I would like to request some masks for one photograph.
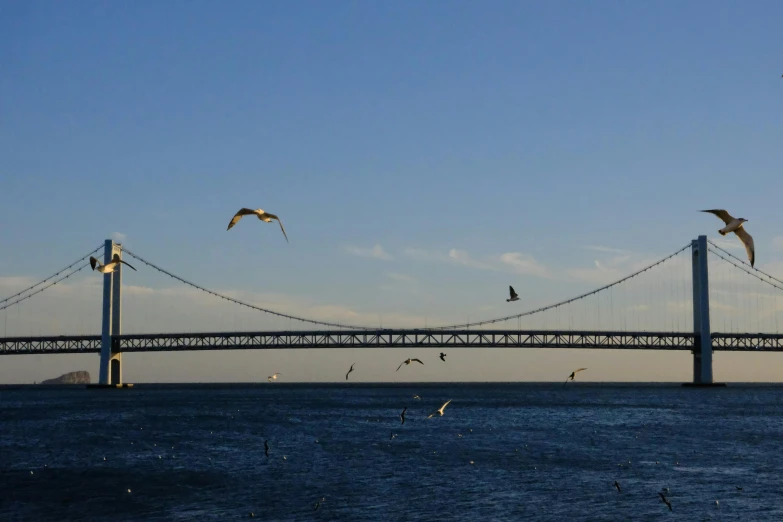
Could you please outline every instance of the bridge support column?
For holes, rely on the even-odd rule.
[[[122,387],[122,355],[118,350],[113,337],[121,334],[121,300],[122,278],[122,264],[119,264],[113,272],[104,274],[102,328],[101,353],[99,372],[99,386]],[[122,258],[122,249],[111,240],[106,240],[104,251],[104,264],[110,263],[115,253]]]
[[[707,238],[704,234],[691,242],[692,255],[693,305],[694,346],[693,353],[693,381],[685,385],[700,386],[723,386],[724,384],[714,383],[712,371],[712,350],[710,322],[708,263],[708,251]]]

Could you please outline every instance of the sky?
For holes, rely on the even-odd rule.
[[[449,324],[508,315],[580,294],[659,259],[703,233],[743,257],[737,237],[716,235],[721,221],[699,209],[722,208],[749,220],[746,227],[756,240],[756,266],[783,278],[783,231],[779,230],[783,155],[783,63],[779,27],[783,6],[780,2],[476,2],[435,0],[427,2],[205,2],[0,2],[0,299],[44,278],[111,238],[148,260],[200,285],[273,309],[317,319],[389,327]],[[446,368],[431,350],[260,351],[125,355],[124,374],[128,382],[261,380],[278,371],[289,381],[340,381],[353,361],[355,381],[560,380],[577,366],[591,366],[579,378],[600,381],[684,381],[692,375],[689,353],[455,349]],[[139,272],[124,271],[123,332],[264,330],[302,327],[222,303],[170,279],[124,254]],[[0,314],[3,335],[96,334],[100,331],[100,276],[86,271]],[[630,290],[519,326],[567,326],[602,307],[615,307],[603,327],[638,323],[643,307],[670,311],[642,319],[643,327],[667,325],[687,331],[688,305],[672,316],[673,303],[687,302],[687,251],[664,284],[653,276]],[[97,379],[98,356],[2,356],[0,383],[31,382],[86,368]],[[721,304],[727,310],[765,312],[767,331],[783,320],[783,299],[758,297],[770,289],[727,274],[715,283],[732,290]],[[726,381],[780,381],[773,369],[783,355],[720,353],[715,358],[715,379]],[[226,232],[230,217],[241,207],[262,208],[281,217],[291,243],[286,243],[277,225],[247,218]],[[428,357],[425,367],[393,371],[403,358]],[[726,311],[726,328],[752,331]],[[505,303],[510,283],[521,301]]]

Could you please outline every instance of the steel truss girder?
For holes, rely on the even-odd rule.
[[[604,349],[693,350],[694,334],[686,332],[592,332],[496,330],[412,330],[306,331],[197,333],[121,335],[112,338],[114,352],[196,351],[201,350],[353,348],[452,348],[465,347],[488,348],[557,348]],[[32,337],[0,338],[0,355],[15,354],[100,353],[101,336],[57,336],[53,337]],[[713,349],[725,351],[783,351],[783,334],[730,334],[712,333]]]

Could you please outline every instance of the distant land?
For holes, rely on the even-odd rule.
[[[90,375],[88,371],[77,371],[64,374],[59,377],[42,381],[41,384],[90,384],[91,380]]]

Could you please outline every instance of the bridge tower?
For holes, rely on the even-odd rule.
[[[122,278],[122,266],[120,262],[113,272],[104,273],[101,352],[99,371],[99,386],[106,386],[119,387],[123,386],[122,379],[122,354],[115,350],[116,344],[114,337],[121,334],[121,300]],[[115,244],[113,240],[107,238],[104,249],[104,264],[110,263],[115,253],[122,257],[121,245]]]
[[[692,260],[694,344],[693,355],[693,382],[684,384],[690,386],[724,386],[724,383],[713,383],[712,364],[712,349],[710,323],[709,288],[708,273],[708,251],[707,238],[704,234],[691,242]]]

